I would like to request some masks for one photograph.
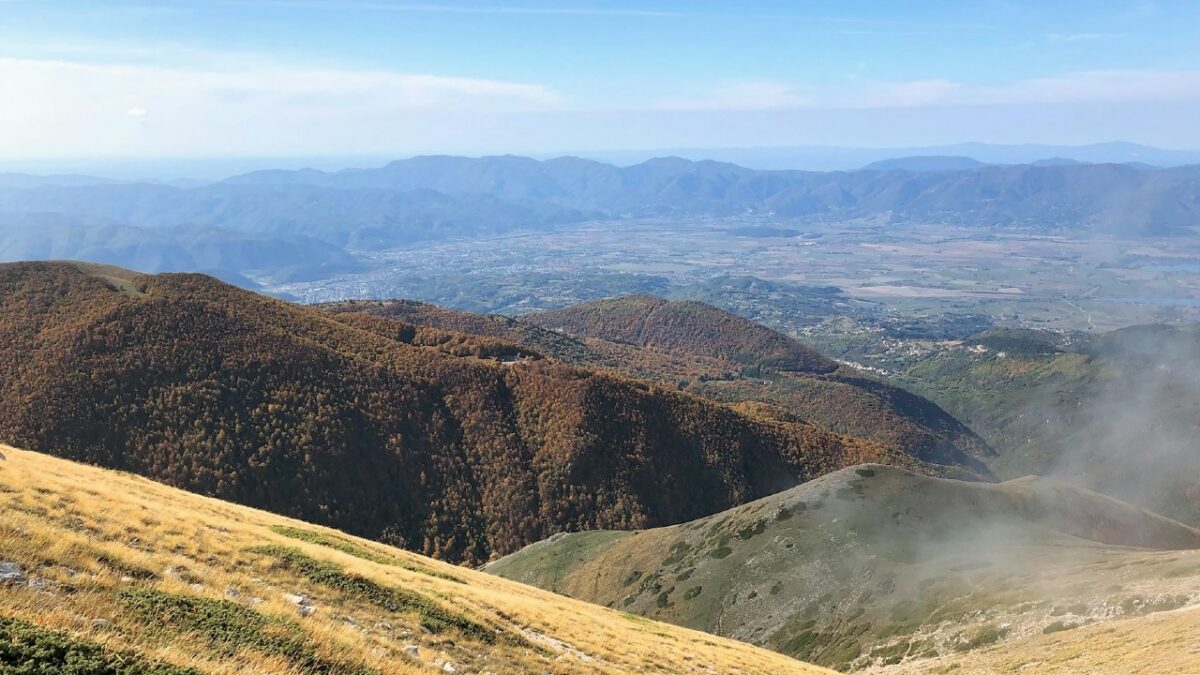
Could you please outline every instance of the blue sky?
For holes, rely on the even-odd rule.
[[[1173,147],[1200,146],[1200,3],[1157,0],[1099,2],[988,0],[951,2],[609,1],[541,0],[426,2],[395,0],[214,0],[81,2],[66,0],[0,0],[0,158],[206,156],[401,155],[425,152],[532,153],[646,148],[802,145],[910,146],[964,141],[1078,143],[1122,139]]]

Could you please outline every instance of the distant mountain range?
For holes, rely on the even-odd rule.
[[[498,234],[515,230],[551,229],[587,221],[650,217],[731,217],[752,213],[780,219],[881,219],[899,226],[949,222],[971,226],[1134,236],[1175,234],[1200,224],[1200,166],[1155,169],[1125,164],[1082,164],[1056,157],[1036,165],[985,166],[964,156],[948,156],[894,159],[863,170],[840,172],[762,171],[725,163],[666,157],[624,168],[569,156],[545,161],[513,156],[475,158],[432,156],[397,161],[375,169],[258,171],[200,187],[179,187],[159,184],[90,182],[84,177],[8,178],[9,187],[0,187],[0,226],[44,217],[74,227],[116,226],[148,229],[198,227],[262,237],[308,238],[338,249],[366,251],[402,246],[421,240]],[[320,251],[309,244],[310,255],[294,264],[309,270],[345,268],[341,250]],[[249,270],[231,254],[218,270],[240,274]],[[112,262],[137,265],[137,257],[118,257]],[[153,246],[153,235],[143,234],[144,246]]]
[[[191,271],[209,273],[248,289],[257,285],[240,272],[256,271],[268,274],[273,281],[306,281],[363,269],[362,261],[338,247],[312,238],[296,235],[267,235],[238,232],[200,225],[159,228],[145,228],[116,225],[82,225],[38,213],[0,221],[0,261],[23,260],[79,260],[125,266],[150,273],[177,271]]]
[[[1200,163],[1200,151],[1167,149],[1127,142],[1114,141],[1082,145],[964,143],[918,147],[880,148],[822,146],[789,146],[769,148],[676,148],[647,151],[627,151],[579,153],[589,158],[621,164],[638,163],[654,157],[669,155],[698,160],[706,159],[733,163],[761,170],[800,169],[818,171],[836,171],[853,170],[871,163],[902,157],[933,156],[954,156],[967,157],[986,164],[1029,164],[1052,158],[1064,158],[1083,163],[1140,163],[1160,167],[1171,167]]]
[[[572,157],[543,161],[507,156],[480,158],[422,157],[390,163],[382,168],[338,171],[257,172],[229,179],[224,185],[347,190],[432,190],[460,199],[481,193],[508,203],[548,205],[610,217],[690,215],[729,216],[748,212],[771,213],[783,219],[885,217],[896,223],[955,222],[967,225],[1135,234],[1166,234],[1200,223],[1200,166],[1148,171],[1117,164],[1069,164],[961,167],[963,159],[923,160],[933,165],[957,165],[960,170],[863,170],[848,172],[759,171],[724,163],[659,157],[625,169]]]
[[[956,171],[976,169],[988,166],[987,163],[968,157],[963,156],[915,155],[917,156],[900,157],[877,161],[866,165],[861,169],[871,171]]]
[[[76,187],[94,185],[117,184],[119,181],[93,176],[74,174],[35,175],[19,173],[0,173],[0,188],[28,188],[52,186],[63,187]]]
[[[929,156],[965,156],[987,164],[1030,164],[1053,158],[1063,158],[1082,163],[1141,163],[1162,168],[1200,163],[1200,150],[1168,149],[1123,140],[1077,145],[1023,143],[1013,144],[970,142],[926,146],[884,147],[832,146],[819,145],[760,147],[663,147],[648,149],[606,150],[571,149],[552,153],[526,152],[539,160],[571,155],[624,167],[660,157],[675,156],[697,161],[712,160],[765,170],[845,171],[859,169],[870,163],[902,157]],[[275,169],[297,170],[307,167],[331,171],[346,167],[376,166],[405,155],[389,154],[264,157],[101,159],[23,161],[0,159],[0,176],[50,174],[81,177],[106,182],[146,182],[193,187],[250,172]]]

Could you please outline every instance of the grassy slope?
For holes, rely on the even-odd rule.
[[[1200,547],[1200,532],[1097,494],[1044,479],[1023,479],[998,485],[931,479],[888,467],[870,466],[843,470],[785,492],[689,524],[632,533],[582,533],[556,537],[489,565],[486,570],[598,603],[773,648],[802,659],[845,670],[898,663],[934,663],[940,658],[1039,633],[1057,622],[1064,628],[1199,603],[1200,551],[1151,549]]]
[[[1200,673],[1200,653],[1194,647],[1200,623],[1200,607],[1189,607],[1132,618],[1109,621],[1046,634],[1037,633],[1020,639],[980,650],[946,656],[935,661],[914,661],[899,667],[878,669],[878,672],[930,675],[1025,672],[1048,673],[1110,673],[1124,675],[1159,675],[1163,673]]]
[[[137,477],[5,447],[0,467],[0,561],[16,562],[27,576],[26,583],[0,585],[0,654],[13,655],[35,628],[5,629],[12,618],[52,632],[38,632],[44,646],[102,644],[104,653],[125,652],[126,673],[141,672],[138,664],[165,663],[206,673],[424,672],[450,661],[460,672],[550,672],[701,671],[757,673],[820,672],[816,668],[743,644],[619,613],[305,523],[177,490]],[[36,657],[43,672],[66,672],[64,664],[52,664],[53,648]],[[306,595],[316,612],[304,617],[285,594]],[[417,658],[403,651],[409,644],[418,646]],[[86,668],[75,672],[96,672],[99,657]]]

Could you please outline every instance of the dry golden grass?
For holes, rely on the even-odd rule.
[[[1070,675],[1091,675],[1101,673],[1128,675],[1191,674],[1200,673],[1200,607],[1192,607],[1134,618],[1088,625],[1047,635],[1039,635],[968,654],[915,661],[878,672],[888,673],[975,675],[985,673],[1028,673]]]
[[[299,661],[246,645],[217,644],[200,632],[140,617],[121,598],[122,591],[141,589],[230,602],[298,625],[314,655],[337,672],[360,666],[382,673],[431,672],[449,661],[460,672],[522,673],[617,672],[812,673],[828,672],[749,645],[624,614],[297,521],[173,489],[136,476],[99,469],[26,451],[0,447],[6,459],[0,462],[0,561],[16,562],[30,578],[45,583],[42,589],[21,585],[0,585],[0,616],[13,617],[104,645],[209,673],[305,673]],[[451,612],[498,631],[494,645],[459,629],[431,633],[423,630],[418,612],[388,610],[332,587],[311,582],[292,568],[252,548],[265,545],[283,546],[384,587],[419,593]],[[331,536],[370,552],[375,561],[278,533],[271,528],[294,527]],[[286,594],[307,595],[317,610],[303,618]],[[404,651],[410,644],[420,648],[416,659]]]

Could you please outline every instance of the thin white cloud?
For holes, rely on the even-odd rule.
[[[295,67],[252,63],[238,69],[177,68],[123,64],[88,64],[66,61],[0,58],[0,82],[4,82],[4,98],[0,103],[0,155],[23,156],[66,154],[137,153],[141,151],[196,152],[204,146],[226,152],[266,152],[327,139],[332,149],[338,142],[369,146],[369,139],[400,133],[419,133],[416,129],[405,130],[401,119],[418,114],[433,118],[443,115],[505,114],[558,109],[563,103],[558,93],[543,85],[376,70]],[[155,125],[143,124],[153,110]]]
[[[1120,34],[1112,33],[1093,33],[1081,32],[1079,33],[1049,33],[1045,36],[1048,41],[1055,42],[1072,43],[1116,39],[1122,37]]]
[[[1102,70],[1069,73],[1058,76],[1025,79],[1003,84],[986,85],[958,82],[948,79],[934,79],[894,82],[855,83],[838,87],[806,87],[760,82],[723,87],[706,96],[687,98],[664,98],[654,102],[651,107],[664,110],[860,109],[995,105],[1162,101],[1200,99],[1200,71]]]
[[[960,105],[1018,104],[1128,102],[1163,102],[1200,98],[1200,71],[1118,70],[1078,71],[1058,76],[1025,79],[1004,85],[976,86],[958,85],[955,91],[945,97],[943,104]]]
[[[331,9],[342,11],[349,9],[413,13],[436,13],[501,15],[505,14],[528,15],[665,17],[680,16],[681,12],[658,10],[648,10],[629,8],[577,7],[550,7],[452,4],[389,2],[362,0],[254,0],[257,4],[266,5]]]
[[[859,117],[926,120],[988,121],[992,118],[951,109],[966,106],[1024,105],[1024,114],[1005,117],[1018,127],[1029,113],[1063,104],[1137,103],[1200,102],[1200,71],[1109,70],[1081,72],[995,84],[977,84],[941,78],[896,82],[848,81],[840,86],[807,86],[765,81],[731,84],[702,96],[615,100],[602,105],[566,99],[551,87],[538,84],[367,69],[281,65],[253,55],[218,54],[188,65],[102,64],[63,59],[0,58],[0,130],[0,157],[129,156],[378,155],[405,151],[443,152],[510,151],[532,148],[577,148],[604,143],[617,147],[688,145],[733,132],[740,122],[745,142],[761,143],[757,124],[769,117],[756,111],[785,111],[777,119],[845,119],[847,110],[865,111]],[[1145,129],[1140,118],[1120,121],[1123,128]],[[1105,131],[1111,137],[1130,134]]]
[[[964,22],[939,22],[847,16],[838,16],[758,12],[752,8],[730,4],[728,8],[713,10],[680,4],[678,9],[644,9],[633,7],[608,7],[501,5],[490,5],[395,2],[380,0],[223,0],[229,3],[244,4],[251,2],[263,6],[322,9],[344,11],[349,9],[358,10],[405,13],[444,13],[448,14],[515,15],[646,17],[679,17],[698,16],[750,18],[795,22],[799,26],[807,28],[806,32],[839,35],[872,35],[927,36],[943,34],[947,31],[984,30],[992,28],[988,24]],[[813,29],[813,24],[860,26],[859,30],[841,30]],[[894,30],[897,26],[909,30]]]

